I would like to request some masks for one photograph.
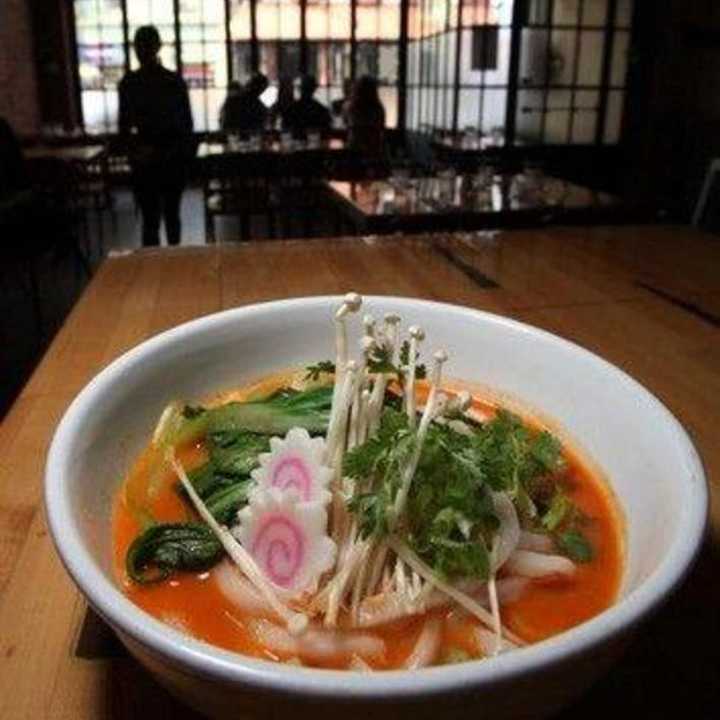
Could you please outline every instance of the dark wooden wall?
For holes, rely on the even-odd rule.
[[[697,198],[710,158],[720,157],[720,3],[716,0],[664,0],[657,2],[636,0],[637,5],[624,138],[625,171],[623,184],[628,193],[667,208],[671,216],[681,219],[689,218]]]

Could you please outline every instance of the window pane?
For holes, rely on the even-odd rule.
[[[533,86],[544,85],[548,79],[547,70],[547,53],[548,31],[543,29],[523,29],[521,39],[520,67],[519,84]]]
[[[93,90],[83,90],[81,95],[83,115],[86,131],[92,134],[96,133],[115,132],[117,128],[118,108],[118,96],[116,91],[108,92]]]
[[[75,3],[78,70],[82,94],[81,99],[86,131],[96,133],[116,131],[117,126],[117,86],[125,70],[124,36],[122,21],[122,8],[120,0],[79,0]]]
[[[399,39],[400,21],[400,0],[358,0],[356,18],[356,36],[358,40],[369,40],[378,39],[395,40]]]
[[[620,139],[623,106],[624,102],[624,93],[621,91],[609,91],[607,103],[604,143],[617,143]]]
[[[296,40],[300,39],[301,21],[300,4],[299,0],[257,0],[257,37],[262,40]]]
[[[615,19],[615,27],[629,28],[631,26],[634,3],[633,0],[617,0]]]
[[[610,84],[617,87],[621,87],[625,84],[627,72],[629,47],[630,36],[629,32],[621,31],[616,31],[614,38],[612,64],[611,69]]]
[[[580,4],[579,0],[557,0],[553,5],[553,25],[577,25],[579,18],[579,8]],[[586,2],[593,0],[586,0]]]
[[[580,46],[579,63],[577,77],[578,84],[583,85],[599,85],[603,59],[604,37],[602,31],[582,31],[580,39]]]
[[[550,55],[549,76],[550,84],[555,85],[569,85],[573,84],[576,46],[577,32],[573,30],[558,30],[552,32],[552,39]]]
[[[587,144],[594,143],[598,111],[599,99],[599,92],[595,91],[577,91],[574,100],[575,112],[572,127],[572,133],[571,142],[578,144]]]
[[[205,130],[217,127],[218,121],[217,112],[211,108],[209,99],[211,90],[220,90],[225,94],[228,82],[227,69],[227,63],[224,43],[189,43],[183,42],[183,75],[191,91],[193,115],[196,130]]]
[[[233,41],[249,40],[251,37],[251,27],[250,0],[231,0],[230,9],[230,34]]]
[[[547,97],[547,104],[545,116],[545,121],[544,144],[564,144],[568,142],[570,137],[571,107],[571,91],[567,90],[552,90]],[[541,119],[543,113],[539,113]]]
[[[462,13],[463,27],[470,27],[474,25],[487,24],[491,24],[510,25],[512,18],[512,10],[513,2],[492,2],[489,0],[464,0]]]
[[[486,89],[483,94],[481,113],[481,121],[480,130],[485,135],[495,134],[501,137],[504,131],[505,118],[507,98],[507,90],[502,90]]]
[[[310,40],[323,40],[330,39],[349,40],[351,36],[351,0],[308,0],[306,15],[306,37]]]
[[[607,0],[586,0],[583,4],[583,9],[582,22],[583,26],[603,27],[606,21],[608,8],[607,5]]]
[[[528,144],[534,144],[542,142],[541,130],[542,126],[543,92],[538,90],[520,90],[518,93],[518,98],[516,122],[516,137],[522,142]]]

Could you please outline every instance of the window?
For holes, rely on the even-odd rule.
[[[214,0],[181,0],[179,7],[179,27],[182,64],[182,73],[188,87],[195,128],[206,130],[214,130],[218,128],[220,111],[226,95],[229,75],[225,28],[226,22],[224,3],[219,3]]]
[[[88,132],[114,132],[117,127],[117,86],[124,73],[138,66],[131,43],[137,27],[150,23],[158,27],[163,43],[160,56],[165,67],[179,71],[188,85],[196,131],[214,130],[230,83],[245,83],[255,70],[267,74],[271,84],[262,100],[269,106],[275,102],[280,82],[295,83],[301,73],[313,74],[319,82],[318,99],[327,105],[344,96],[344,81],[367,74],[377,78],[388,125],[395,127],[403,104],[405,126],[412,129],[475,130],[501,145],[508,140],[525,144],[586,143],[616,143],[620,139],[634,0],[74,0],[78,67],[85,127]]]
[[[521,37],[519,83],[516,120],[516,139],[527,144],[585,144],[597,142],[616,142],[619,136],[621,111],[619,104],[624,94],[624,88],[630,32],[624,28],[631,4],[631,0],[617,0],[613,3],[608,0],[525,0],[524,24]],[[616,17],[609,17],[614,5]]]
[[[118,107],[117,86],[126,68],[126,40],[123,27],[123,14],[120,0],[76,0],[75,5],[78,71],[80,82],[83,114],[86,130],[93,133],[114,132],[117,128]]]
[[[472,70],[496,70],[498,58],[498,46],[499,28],[496,26],[489,25],[472,28]]]

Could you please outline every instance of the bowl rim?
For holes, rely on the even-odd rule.
[[[185,673],[246,687],[320,699],[385,701],[411,697],[418,698],[470,687],[476,690],[572,659],[627,632],[661,604],[687,574],[702,544],[708,520],[708,489],[702,461],[686,431],[667,407],[650,391],[624,371],[576,343],[549,332],[511,318],[463,306],[420,299],[393,296],[365,295],[364,302],[426,307],[435,312],[452,313],[530,334],[579,354],[637,394],[662,418],[673,432],[687,464],[686,494],[678,534],[657,568],[636,589],[597,616],[557,636],[498,657],[412,671],[389,670],[371,674],[293,666],[247,657],[195,639],[161,622],[131,602],[95,562],[86,548],[73,520],[72,505],[65,489],[71,470],[70,448],[95,400],[126,371],[162,349],[179,342],[199,330],[209,330],[242,321],[249,316],[323,306],[329,308],[343,298],[339,295],[319,295],[258,303],[202,316],[149,338],[122,354],[98,373],[73,400],[56,429],[47,457],[45,473],[45,508],[52,539],[68,573],[96,611],[114,628]]]

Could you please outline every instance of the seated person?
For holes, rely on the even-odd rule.
[[[233,107],[236,103],[238,97],[242,94],[243,90],[242,85],[236,81],[232,81],[228,85],[226,98],[221,108],[219,115],[219,122],[220,128],[224,130],[226,127],[226,115],[229,107],[231,113]]]
[[[348,130],[348,147],[359,152],[364,156],[377,160],[384,159],[386,150],[385,143],[385,113],[384,108],[379,98],[377,82],[369,76],[362,76],[355,84],[352,95],[345,109],[345,123]]]
[[[270,113],[274,127],[278,129],[285,126],[285,118],[288,110],[294,102],[294,88],[292,78],[288,77],[282,77],[278,83],[278,92],[276,101],[270,109]]]
[[[295,137],[302,138],[306,137],[308,132],[316,131],[327,134],[331,126],[331,115],[327,108],[313,97],[317,87],[317,81],[313,76],[307,75],[301,79],[300,98],[291,104],[285,113],[284,127],[292,132]]]
[[[222,130],[227,131],[235,131],[245,134],[261,133],[265,128],[268,116],[268,110],[260,98],[268,86],[268,79],[262,74],[258,73],[251,78],[242,92],[228,95],[221,111]]]

